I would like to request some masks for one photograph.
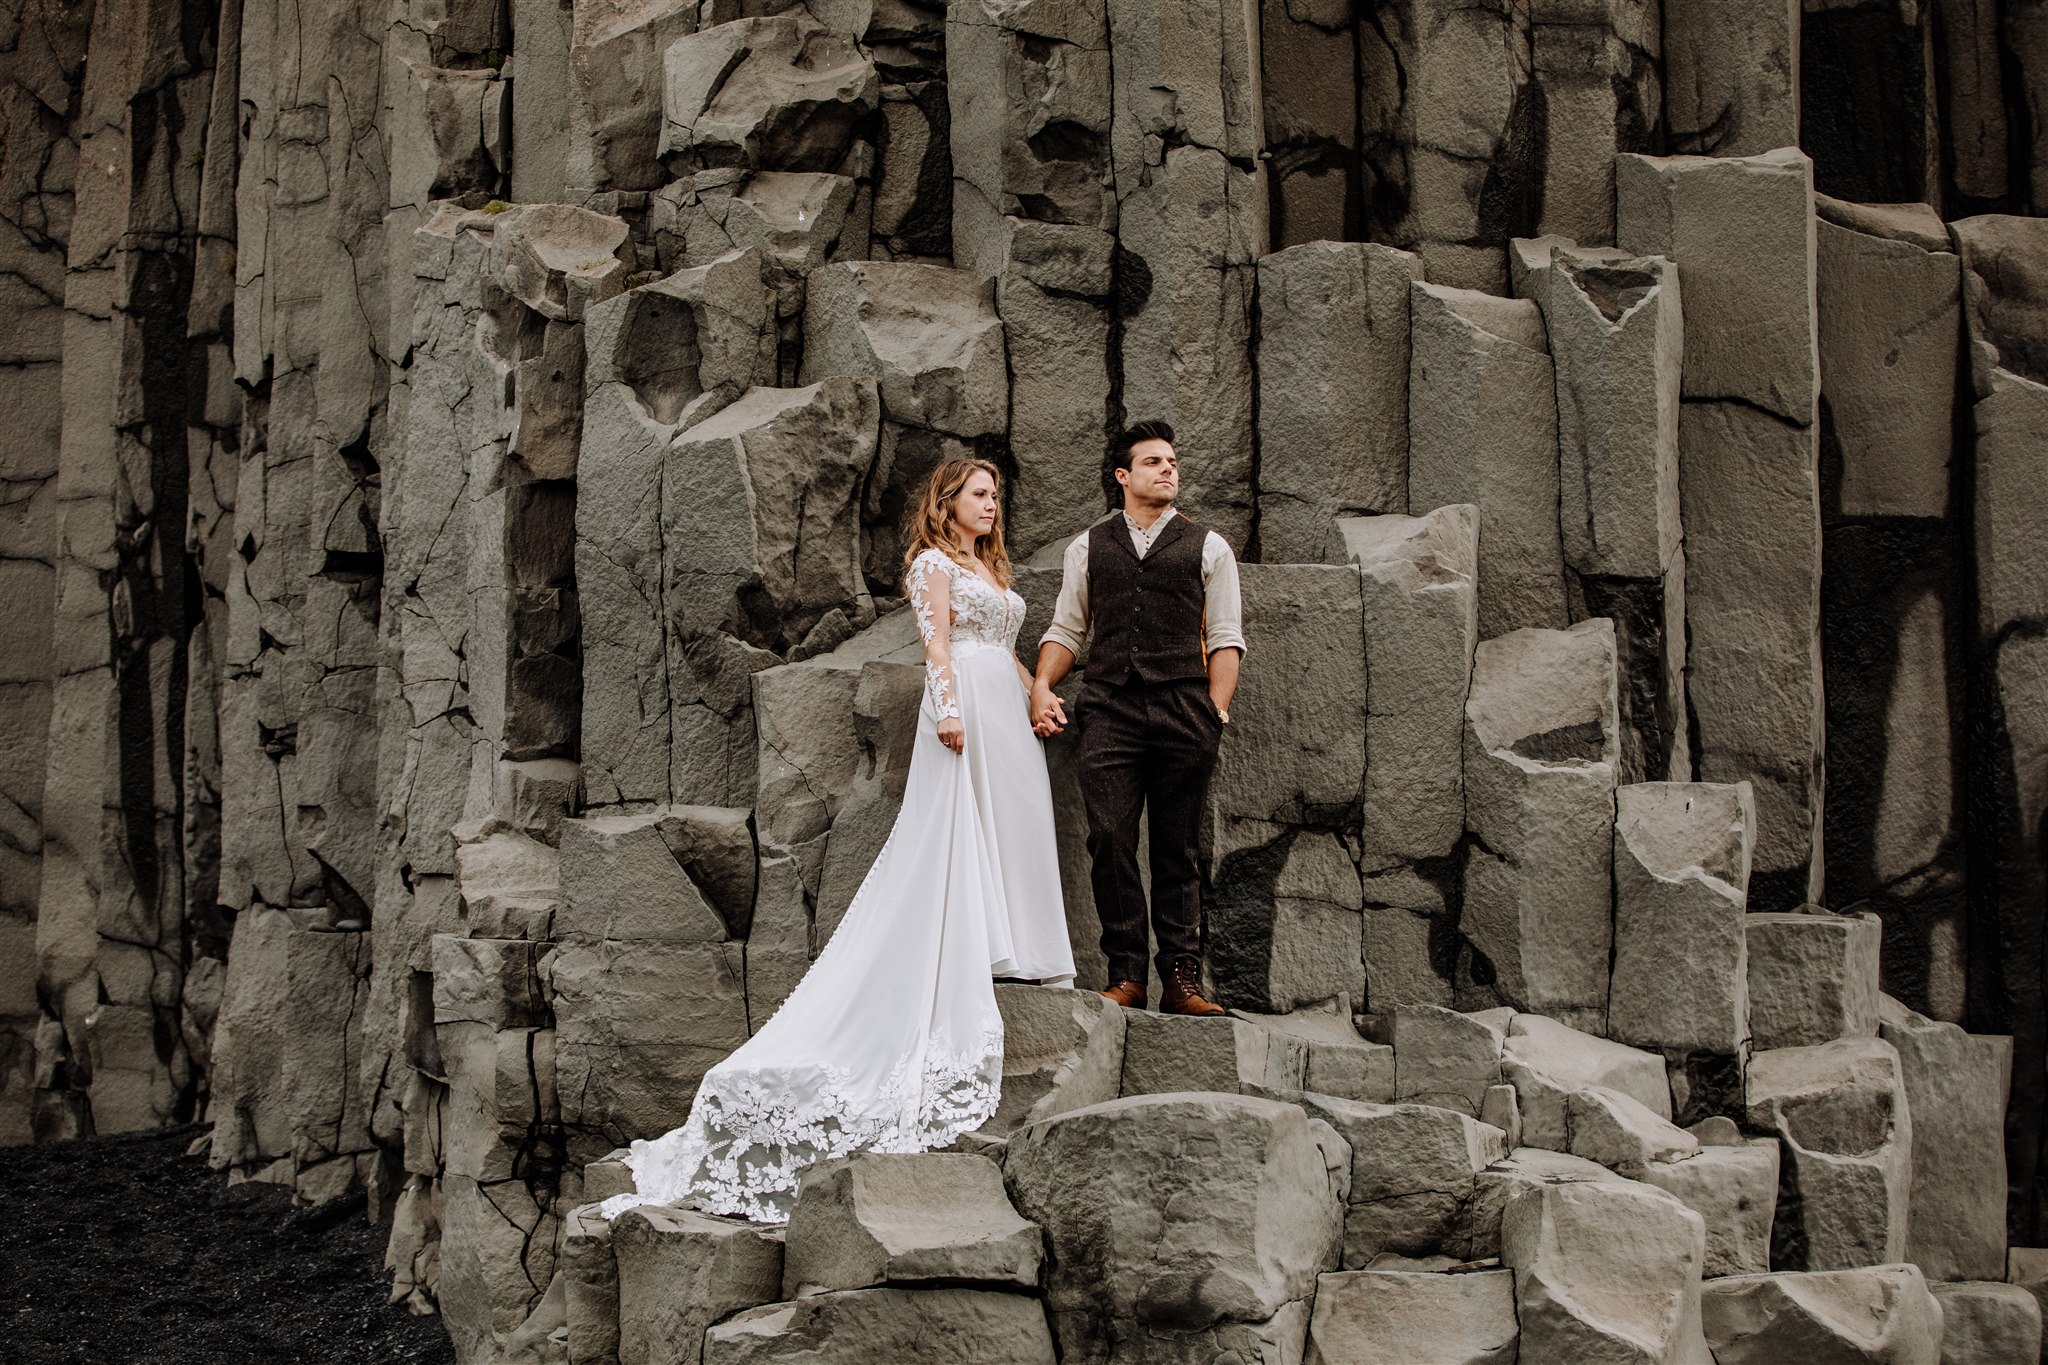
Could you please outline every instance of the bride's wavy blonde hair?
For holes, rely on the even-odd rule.
[[[1002,474],[992,462],[978,457],[955,456],[942,460],[929,474],[905,516],[904,537],[904,570],[926,549],[938,549],[957,561],[961,558],[957,538],[952,529],[951,503],[976,473],[987,473],[995,482],[1000,495]],[[999,585],[1008,588],[1012,579],[1012,568],[1003,537],[1003,514],[999,498],[995,523],[989,533],[978,539],[977,557],[986,565]]]

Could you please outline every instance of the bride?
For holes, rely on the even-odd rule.
[[[984,1123],[996,1109],[1002,1069],[1002,1027],[991,976],[1071,986],[1074,971],[1061,894],[1048,776],[1028,713],[1030,678],[1013,654],[1026,605],[1009,587],[1010,565],[1000,529],[998,471],[985,460],[955,457],[939,463],[922,489],[907,527],[906,581],[926,655],[926,679],[903,804],[893,830],[834,935],[795,990],[759,1033],[705,1075],[685,1125],[651,1141],[634,1141],[627,1159],[638,1189],[600,1205],[607,1219],[636,1204],[675,1203],[761,1222],[786,1222],[801,1171],[814,1162],[859,1151],[914,1152],[941,1146]]]

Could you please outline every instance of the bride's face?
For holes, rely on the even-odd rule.
[[[997,514],[996,484],[993,477],[984,471],[975,471],[952,501],[951,515],[956,527],[971,536],[985,536],[994,530]]]

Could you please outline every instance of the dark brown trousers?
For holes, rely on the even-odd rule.
[[[1080,777],[1089,831],[1093,891],[1110,981],[1146,979],[1147,909],[1138,856],[1140,818],[1148,815],[1151,876],[1150,920],[1162,977],[1173,957],[1199,956],[1201,949],[1200,821],[1223,727],[1203,678],[1148,684],[1135,678],[1123,684],[1085,683],[1080,697]]]

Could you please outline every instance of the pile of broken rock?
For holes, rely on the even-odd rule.
[[[1918,1016],[1877,991],[1873,924],[1831,915],[1753,915],[1747,925],[1750,1022],[1759,1041],[1734,1110],[1682,1126],[1665,1058],[1533,1014],[1407,1006],[1382,1019],[1323,1013],[1193,1019],[1122,1010],[1091,993],[1000,985],[1009,1040],[1002,1111],[947,1151],[829,1161],[807,1173],[788,1226],[774,1229],[664,1206],[641,1206],[606,1224],[589,1204],[570,1214],[558,1276],[513,1352],[589,1365],[924,1362],[1401,1362],[1408,1365],[1568,1365],[1599,1361],[1703,1365],[1868,1362],[1890,1365],[2009,1365],[2039,1357],[2048,1254],[2015,1249],[2006,1281],[1999,1084],[2009,1047]],[[585,1170],[586,1199],[632,1188],[617,1152]]]

